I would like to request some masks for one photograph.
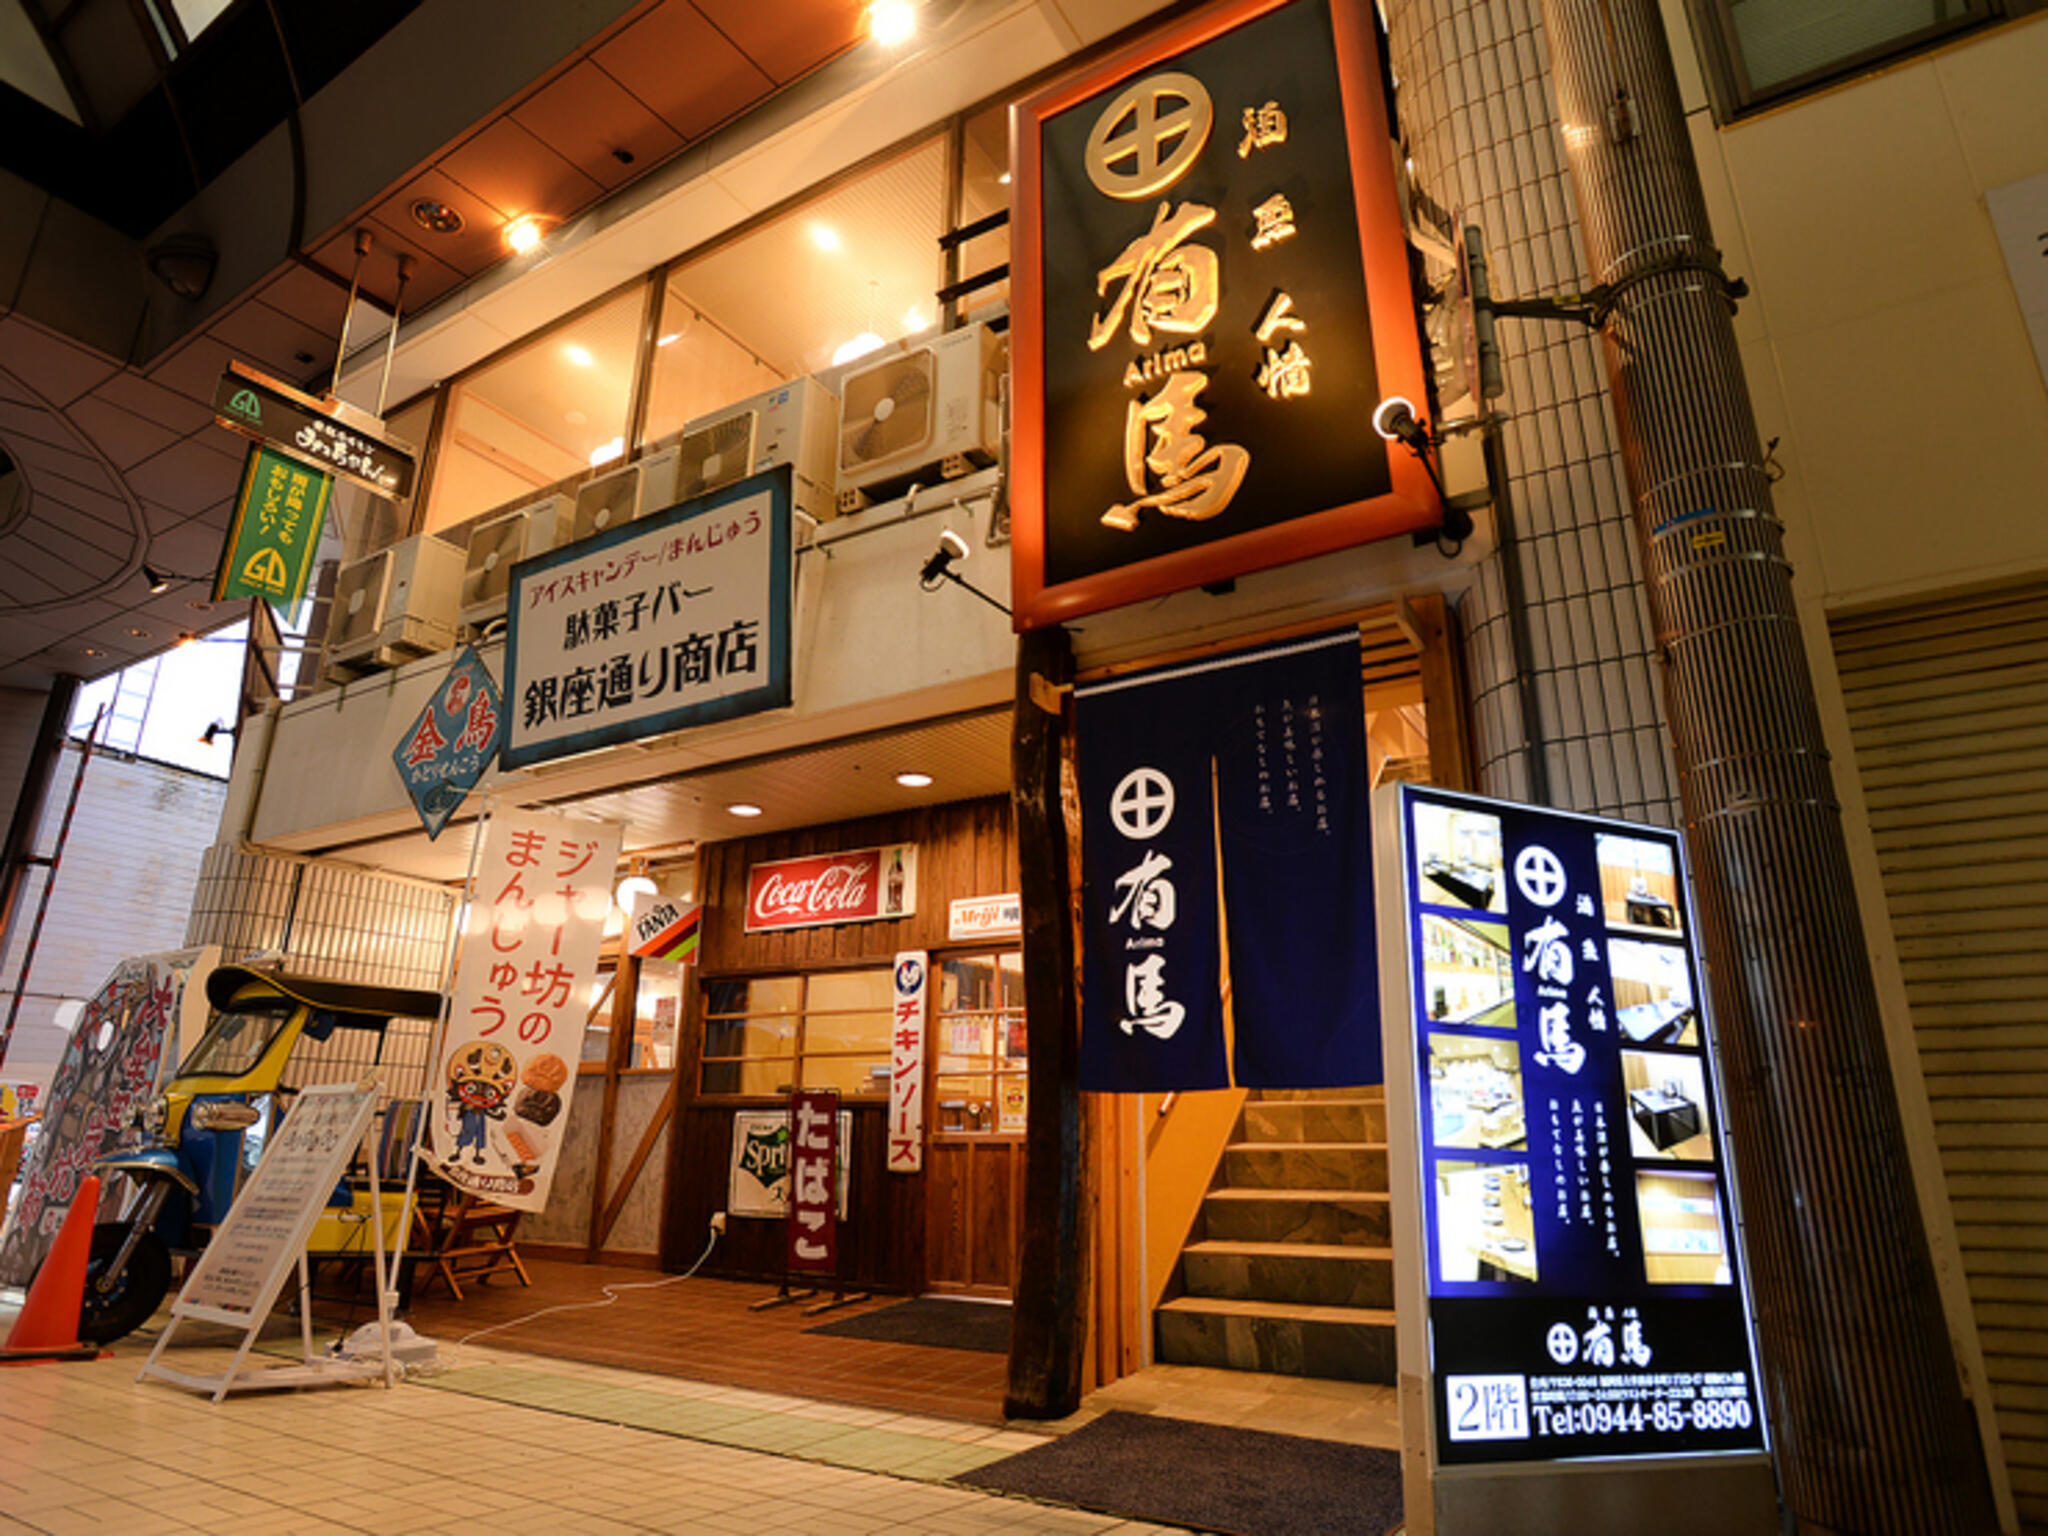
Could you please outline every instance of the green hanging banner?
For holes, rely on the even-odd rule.
[[[236,502],[233,520],[212,595],[215,602],[245,597],[265,599],[287,619],[303,599],[333,486],[333,476],[259,444],[249,451]]]

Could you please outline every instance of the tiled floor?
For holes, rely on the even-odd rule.
[[[943,1480],[1014,1453],[1116,1408],[1393,1448],[1399,1439],[1392,1389],[1179,1367],[1156,1367],[1090,1395],[1077,1415],[1056,1424],[1002,1427],[987,1402],[1002,1357],[814,1336],[794,1313],[746,1313],[750,1291],[694,1282],[653,1293],[677,1338],[720,1341],[710,1360],[722,1381],[512,1351],[503,1342],[562,1344],[559,1316],[458,1348],[459,1333],[531,1308],[533,1293],[512,1290],[488,1307],[414,1319],[442,1344],[439,1369],[399,1385],[231,1396],[224,1404],[160,1381],[136,1382],[154,1327],[95,1363],[0,1367],[0,1534],[203,1530],[249,1536],[320,1531],[463,1532],[464,1536],[636,1531],[854,1533],[1148,1533],[1178,1529],[946,1486]],[[630,1359],[642,1324],[620,1306],[580,1317],[577,1332]],[[172,1353],[178,1369],[199,1374],[224,1368],[231,1352],[188,1323]],[[965,1413],[952,1407],[943,1381],[956,1368],[976,1380]],[[820,1398],[788,1395],[823,1363],[832,1379]],[[295,1350],[296,1329],[268,1348]],[[13,1319],[0,1297],[0,1333]],[[927,1375],[940,1392],[916,1395]]]
[[[863,1410],[471,1348],[460,1368],[437,1380],[233,1396],[217,1407],[201,1394],[134,1376],[144,1351],[132,1343],[94,1363],[0,1367],[0,1533],[116,1532],[131,1536],[200,1530],[238,1536],[351,1531],[506,1535],[627,1532],[975,1533],[1137,1536],[1175,1529],[943,1486],[937,1480],[1038,1442],[1038,1435]],[[218,1370],[229,1350],[177,1350],[180,1370]],[[498,1394],[516,1388],[558,1400],[549,1408],[501,1400]]]

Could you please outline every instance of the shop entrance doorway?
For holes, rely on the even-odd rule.
[[[926,1231],[927,1288],[936,1291],[1007,1297],[1015,1287],[1022,1203],[1027,1084],[1021,953],[1014,950],[934,956],[938,984],[932,1021],[931,1076],[927,1101],[932,1107],[927,1170]]]

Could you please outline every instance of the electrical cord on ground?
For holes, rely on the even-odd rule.
[[[407,1367],[407,1376],[433,1376],[457,1369],[461,1350],[475,1340],[548,1316],[575,1310],[598,1309],[616,1304],[622,1292],[662,1288],[693,1277],[709,1257],[724,1231],[724,1212],[714,1215],[706,1246],[695,1262],[682,1273],[647,1282],[614,1282],[603,1285],[604,1299],[555,1305],[471,1332],[449,1346],[449,1359]]]

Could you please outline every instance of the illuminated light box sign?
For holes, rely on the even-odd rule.
[[[410,446],[387,435],[362,412],[351,412],[338,401],[312,397],[239,362],[232,362],[217,384],[213,407],[217,424],[392,501],[404,500],[413,493],[418,463]]]
[[[917,891],[917,844],[898,844],[754,864],[749,869],[745,930],[749,933],[894,919],[915,915]]]
[[[1648,1459],[1716,1453],[1761,1459],[1767,1447],[1712,1037],[1677,833],[1404,785],[1377,796],[1382,972],[1395,1216],[1403,1235],[1402,1377],[1427,1379],[1428,1454],[1441,1471],[1567,1459]]]
[[[514,566],[508,603],[503,766],[514,769],[584,751],[789,705],[791,698],[791,470],[784,466]]]
[[[1014,591],[1019,628],[1029,628],[1440,524],[1441,505],[1421,463],[1377,437],[1368,423],[1386,395],[1427,399],[1370,9],[1360,0],[1235,0],[1199,11],[1021,104],[1013,112]]]

